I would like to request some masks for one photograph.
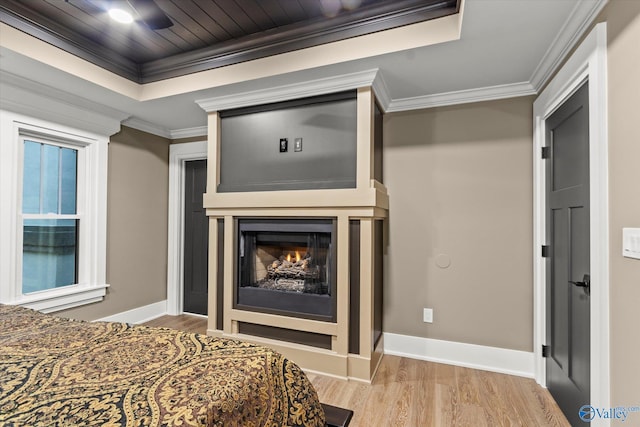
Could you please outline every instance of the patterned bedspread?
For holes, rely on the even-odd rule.
[[[253,344],[166,329],[105,322],[92,323],[58,318],[22,308],[0,304],[0,426],[301,426],[324,426],[324,414],[314,389],[299,367],[272,350]]]

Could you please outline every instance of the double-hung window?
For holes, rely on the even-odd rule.
[[[82,148],[54,140],[22,136],[21,140],[23,151],[22,208],[22,274],[21,293],[25,295],[37,292],[78,284],[78,274],[79,236],[83,222],[78,212],[78,194],[83,194],[82,187],[78,192],[78,164],[84,165]]]
[[[0,176],[0,191],[2,202],[0,209],[0,227],[3,237],[0,241],[0,302],[22,305],[47,312],[55,311],[102,300],[106,292],[106,174],[107,138],[75,129],[2,111],[0,122],[2,141],[0,148],[1,171]]]

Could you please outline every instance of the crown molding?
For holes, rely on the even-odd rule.
[[[387,112],[387,111],[392,100],[391,99],[388,88],[384,80],[382,73],[378,72],[375,77],[372,83],[372,88],[377,100],[379,105],[383,112]]]
[[[209,70],[329,43],[336,42],[433,20],[456,14],[459,10],[459,0],[399,0],[352,10],[329,19],[314,19],[296,22],[272,30],[249,34],[199,49],[175,54],[164,58],[142,62],[137,62],[90,38],[76,33],[55,20],[34,12],[20,0],[5,0],[0,5],[0,20],[23,32],[136,83],[149,83]],[[137,29],[143,33],[152,31],[143,27]]]
[[[200,137],[207,135],[208,129],[206,125],[197,127],[169,130],[163,127],[147,121],[135,117],[131,117],[122,123],[125,126],[132,128],[172,140],[181,138]]]
[[[461,104],[509,98],[532,95],[537,94],[534,88],[529,82],[520,82],[511,84],[464,90],[416,97],[395,99],[391,100],[390,104],[386,111],[389,112],[396,112]]]
[[[121,122],[128,118],[130,114],[64,91],[5,71],[0,70],[0,107],[7,110],[86,130],[97,134],[110,136],[120,131]]]
[[[188,128],[172,130],[169,131],[171,139],[176,139],[207,136],[208,132],[208,126],[203,126]]]
[[[194,101],[207,112],[221,111],[238,108],[272,103],[350,90],[362,87],[371,86],[379,72],[378,68],[365,71],[306,81],[285,85],[228,95],[198,100]]]
[[[537,92],[543,87],[583,35],[589,28],[609,0],[595,0],[593,1],[578,1],[575,6],[569,17],[549,47],[529,80]]]
[[[136,117],[130,117],[122,123],[122,125],[142,131],[148,133],[169,139],[171,138],[171,132],[167,129],[163,127],[147,121],[140,119]]]

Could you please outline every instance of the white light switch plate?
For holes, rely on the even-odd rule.
[[[423,311],[423,322],[428,323],[432,323],[433,321],[433,309],[429,308],[424,308]]]
[[[629,258],[640,259],[640,228],[623,228],[623,256]]]

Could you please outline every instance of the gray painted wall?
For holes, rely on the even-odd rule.
[[[261,112],[221,119],[220,176],[219,192],[280,190],[320,188],[354,188],[356,176],[356,101],[354,99],[279,110]],[[288,151],[283,153],[279,151],[280,138],[288,138]],[[294,148],[296,138],[302,138],[302,151],[296,152]]]

